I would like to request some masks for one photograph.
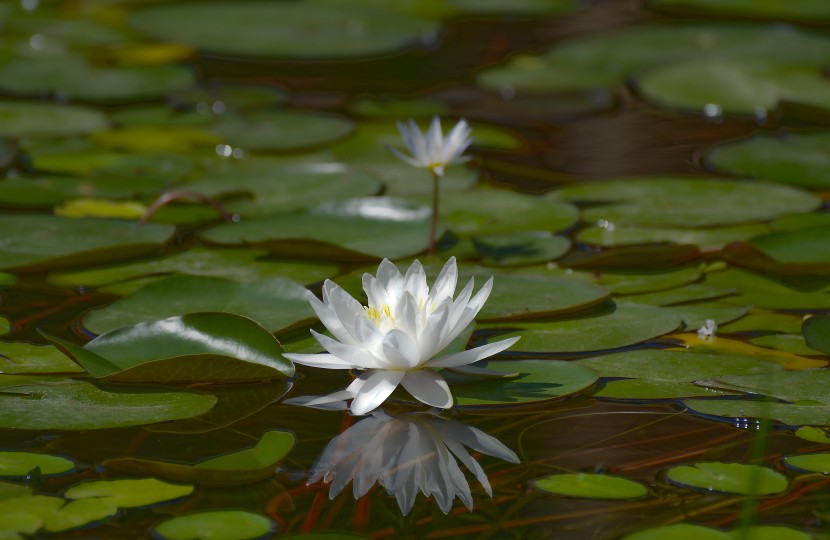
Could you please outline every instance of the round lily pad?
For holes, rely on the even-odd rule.
[[[90,499],[69,502],[58,511],[43,517],[44,529],[49,532],[59,532],[79,528],[115,515],[118,509],[117,505],[112,501],[107,499]]]
[[[688,228],[722,226],[766,220],[789,214],[812,211],[820,205],[820,201],[812,194],[794,187],[770,183],[720,179],[683,177],[649,177],[587,183],[560,190],[559,195],[568,200],[603,204],[583,210],[583,219],[587,221],[618,224],[633,224],[649,226]]]
[[[229,510],[218,510],[193,513],[175,517],[163,522],[155,527],[154,534],[158,537],[165,540],[252,540],[262,538],[274,532],[277,525],[265,516],[245,511]]]
[[[290,110],[263,111],[255,113],[247,113],[243,116],[231,115],[224,115],[212,126],[211,130],[223,143],[249,151],[264,150],[295,151],[327,144],[349,135],[354,128],[353,122],[345,117],[323,112],[297,109]]]
[[[144,478],[142,479],[131,479],[83,482],[70,488],[65,492],[65,496],[70,499],[102,498],[111,500],[120,508],[132,508],[148,506],[181,498],[191,494],[195,488],[191,485],[179,485],[163,482],[153,478]]]
[[[830,225],[826,225],[793,231],[777,232],[757,237],[749,241],[750,245],[758,249],[764,254],[782,265],[812,267],[823,273],[830,272],[830,243],[826,241],[830,232]]]
[[[579,474],[555,474],[533,481],[534,487],[546,493],[575,497],[594,499],[633,499],[644,497],[648,492],[647,488],[639,482],[603,474],[577,473]]]
[[[690,412],[712,417],[722,418],[726,421],[733,423],[741,421],[746,423],[750,419],[765,419],[776,420],[790,426],[815,425],[830,426],[830,405],[825,405],[809,402],[804,404],[792,403],[782,403],[752,400],[697,400],[693,399],[683,401]]]
[[[576,3],[572,0],[448,0],[449,5],[469,13],[501,15],[507,14],[529,16],[550,16],[568,13],[576,7]]]
[[[820,351],[810,348],[805,342],[804,336],[800,335],[775,334],[771,335],[763,336],[749,340],[753,344],[789,352],[800,355],[819,355]]]
[[[4,238],[0,244],[0,267],[31,270],[74,265],[81,263],[108,262],[152,252],[160,247],[172,234],[175,228],[167,225],[131,223],[111,220],[62,218],[44,215],[1,215],[0,227],[4,232]]]
[[[582,279],[588,279],[609,290],[615,295],[627,295],[648,293],[671,289],[697,281],[701,275],[701,269],[695,266],[688,267],[661,272],[642,273],[638,272],[624,273],[602,272],[580,272],[568,271],[568,275]]]
[[[830,175],[827,171],[830,166],[830,133],[822,131],[811,133],[795,133],[757,134],[749,138],[717,145],[710,149],[706,154],[706,163],[722,172],[811,188],[830,188]]]
[[[691,466],[680,466],[674,467],[667,472],[667,478],[672,482],[681,486],[710,491],[748,495],[770,495],[784,492],[788,487],[788,481],[785,477],[769,468],[756,465],[748,465],[736,463],[706,462],[701,462]]]
[[[482,264],[489,266],[522,266],[556,260],[566,253],[571,247],[571,243],[568,238],[544,231],[521,231],[513,233],[489,234],[462,239],[449,250],[441,253],[446,256],[453,255],[461,259],[475,258],[480,260]]]
[[[74,105],[61,105],[48,103],[30,102],[17,102],[5,101],[0,103],[0,136],[13,137],[48,137],[88,133],[108,128],[108,122],[106,116],[101,112],[91,108]]]
[[[596,382],[598,375],[591,369],[571,362],[547,360],[530,360],[508,361],[490,361],[482,366],[497,372],[518,373],[516,377],[477,379],[449,373],[445,377],[451,382],[452,390],[457,406],[491,406],[527,404],[572,395],[588,388]]]
[[[783,461],[785,465],[794,469],[804,472],[814,472],[824,474],[830,474],[830,454],[824,453],[814,453],[810,454],[802,454],[785,456]]]
[[[734,241],[746,240],[771,231],[765,224],[752,224],[727,227],[721,227],[701,229],[695,229],[644,227],[629,225],[613,225],[605,224],[605,226],[591,226],[580,231],[577,236],[578,241],[605,247],[612,247],[626,245],[671,242],[682,244],[693,244],[705,248],[717,248]]]
[[[98,429],[146,424],[196,416],[205,413],[217,402],[213,396],[191,392],[171,391],[145,387],[99,387],[88,382],[67,380],[40,383],[35,379],[15,375],[8,376],[22,379],[18,384],[5,379],[3,393],[0,397],[0,427],[11,429],[44,430],[75,430]],[[67,416],[66,410],[72,410],[73,414]]]
[[[33,95],[53,93],[84,101],[107,102],[118,102],[157,98],[177,89],[191,85],[195,81],[191,69],[180,66],[153,66],[101,68],[89,65],[84,58],[76,56],[59,56],[55,57],[15,59],[0,68],[0,89],[12,94]]]
[[[0,501],[0,515],[4,515],[2,532],[23,532],[31,534],[42,527],[46,532],[58,532],[78,528],[114,515],[119,508],[111,501],[101,499],[85,501],[72,501],[68,503],[62,498],[42,495],[33,495],[10,498]],[[13,534],[10,538],[16,539],[21,537]]]
[[[84,327],[97,334],[143,322],[159,320],[174,316],[197,312],[220,311],[252,319],[269,330],[286,329],[300,322],[312,319],[314,315],[308,303],[305,287],[284,278],[273,277],[250,283],[242,283],[215,277],[182,275],[170,277],[146,286],[130,296],[123,298],[104,308],[90,312],[83,319]]]
[[[625,536],[623,540],[731,540],[732,537],[726,533],[719,530],[699,525],[687,524],[684,523],[647,529],[630,535]]]
[[[129,22],[136,29],[157,39],[189,44],[206,52],[251,57],[322,58],[337,58],[360,57],[391,52],[416,42],[421,35],[435,31],[434,24],[404,12],[367,5],[344,5],[312,1],[300,3],[267,3],[243,1],[230,5],[218,2],[203,2],[152,7],[132,14]],[[187,19],[188,25],[177,24]]]
[[[37,469],[42,476],[49,476],[66,473],[74,469],[75,465],[72,461],[62,457],[45,454],[41,454],[26,452],[0,452],[0,476],[7,477],[17,477],[24,478]]]
[[[690,303],[668,306],[667,308],[676,314],[684,323],[687,330],[696,330],[703,326],[707,320],[712,320],[719,326],[741,318],[747,314],[751,308],[750,306],[736,306],[727,304],[720,302],[701,302],[699,303]]]
[[[830,295],[820,293],[808,292],[794,288],[774,279],[751,272],[731,268],[724,271],[710,272],[706,277],[706,283],[714,286],[725,287],[734,287],[738,289],[738,293],[729,297],[723,301],[737,305],[753,305],[760,308],[794,310],[830,309]]]
[[[788,333],[796,333],[801,329],[802,321],[801,317],[787,314],[771,313],[757,313],[753,312],[738,320],[731,322],[720,328],[724,333],[755,331],[764,331]]]
[[[830,354],[830,316],[822,315],[816,315],[805,320],[802,326],[803,333],[807,346],[825,353]]]
[[[822,19],[830,19],[830,5],[820,0],[791,0],[787,2],[759,2],[752,0],[650,0],[649,5],[655,8],[681,12],[687,14],[700,14],[720,16],[736,16],[740,17],[796,20],[812,23]]]
[[[386,257],[391,259],[415,255],[427,248],[431,212],[429,208],[408,200],[382,197],[351,199],[322,204],[307,211],[220,225],[204,231],[201,235],[207,241],[218,244],[247,244],[262,247],[283,255],[304,258],[335,260],[368,260]]]
[[[681,323],[680,318],[667,309],[652,306],[632,304],[619,304],[612,308],[602,309],[582,317],[548,322],[526,322],[521,324],[521,330],[515,334],[523,337],[516,345],[511,347],[511,351],[562,353],[578,353],[591,351],[608,350],[631,345],[661,336],[675,330]]]
[[[0,343],[0,372],[7,374],[61,373],[74,373],[83,372],[82,368],[73,362],[57,349],[50,345],[34,345],[26,343]]]
[[[744,527],[733,529],[729,534],[733,540],[812,540],[814,537],[810,534],[790,527],[782,526],[758,526]]]
[[[642,294],[632,295],[625,297],[625,301],[629,302],[662,306],[675,306],[675,305],[727,297],[735,293],[738,290],[734,288],[724,288],[713,286],[703,283],[695,283],[668,290]]]
[[[804,426],[794,430],[794,435],[804,440],[825,444],[830,443],[830,439],[826,430],[824,429],[812,426]]]

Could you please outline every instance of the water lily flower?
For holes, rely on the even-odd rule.
[[[442,132],[441,123],[439,117],[433,117],[431,124],[426,134],[423,134],[414,120],[409,120],[408,125],[401,122],[397,123],[400,134],[411,156],[406,155],[396,149],[389,147],[391,151],[399,158],[416,167],[428,169],[437,176],[442,176],[446,166],[467,161],[469,157],[463,155],[464,151],[468,148],[472,141],[470,137],[471,129],[464,119],[458,122],[445,139]]]
[[[715,337],[717,330],[717,325],[715,321],[711,319],[707,319],[702,327],[696,331],[699,337],[699,338],[705,341],[710,341]]]
[[[400,383],[416,399],[433,407],[450,408],[454,401],[445,379],[435,370],[446,368],[459,369],[505,350],[520,338],[515,337],[458,352],[441,355],[442,351],[470,325],[490,294],[493,282],[492,276],[473,297],[474,282],[473,278],[454,299],[458,272],[455,258],[451,258],[444,266],[431,289],[427,285],[426,275],[420,262],[416,260],[403,276],[390,260],[381,261],[376,277],[368,273],[363,275],[363,287],[368,299],[368,305],[364,306],[331,280],[324,282],[322,301],[309,291],[309,300],[315,312],[334,338],[310,330],[315,339],[328,352],[321,354],[286,354],[285,357],[299,364],[329,369],[355,369],[364,370],[345,390],[326,396],[303,401],[291,400],[307,406],[324,406],[353,398],[350,409],[355,414],[364,414],[381,405]]]
[[[435,410],[392,415],[379,408],[370,416],[358,422],[330,441],[312,468],[308,484],[320,481],[330,484],[329,495],[333,500],[351,481],[354,498],[363,497],[376,482],[396,497],[401,512],[406,515],[412,510],[418,491],[433,497],[445,515],[450,511],[454,498],[458,497],[470,511],[474,505],[469,485],[456,460],[460,461],[473,473],[488,495],[492,497],[492,490],[485,472],[465,447],[513,463],[520,463],[517,455],[495,438],[471,426],[439,417]]]

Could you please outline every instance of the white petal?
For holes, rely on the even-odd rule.
[[[441,344],[443,336],[447,333],[448,327],[447,327],[451,301],[449,299],[441,303],[429,316],[425,327],[420,334],[418,344],[421,358],[431,358],[442,349]]]
[[[371,274],[365,273],[362,278],[362,283],[363,289],[367,296],[368,304],[371,307],[377,309],[388,303],[387,292],[384,286],[373,276]]]
[[[443,145],[443,135],[440,120],[436,115],[432,119],[429,129],[426,135],[426,145],[428,150],[430,161],[436,162],[435,161],[441,158],[441,152]]]
[[[490,277],[488,280],[476,294],[468,303],[468,307],[474,309],[476,313],[481,309],[488,298],[492,290],[493,286],[493,277]]]
[[[456,259],[454,256],[447,261],[437,277],[429,294],[430,301],[435,302],[441,301],[445,297],[452,297],[454,293],[457,283],[458,273]]]
[[[391,361],[396,369],[408,369],[413,368],[419,365],[421,359],[417,345],[409,335],[398,329],[393,329],[386,334],[383,338],[383,350],[385,358]]]
[[[363,367],[355,364],[331,354],[310,354],[286,353],[282,356],[298,364],[327,369],[353,369]]]
[[[323,290],[323,300],[336,316],[340,322],[345,331],[354,337],[354,322],[356,317],[361,317],[365,314],[362,305],[347,292],[334,282],[328,280],[324,283]],[[345,339],[341,339],[335,332],[331,332],[345,343],[351,343]]]
[[[354,345],[359,344],[355,338],[345,326],[334,308],[320,301],[314,294],[309,291],[309,301],[313,309],[322,323],[336,338],[342,342]],[[347,317],[347,319],[353,319],[353,317]]]
[[[343,390],[324,396],[300,396],[284,400],[283,403],[327,410],[343,410],[347,409],[345,401],[354,397],[350,391]]]
[[[353,414],[359,415],[366,414],[380,405],[384,402],[399,384],[405,373],[404,371],[371,370],[361,375],[361,378],[364,382],[352,403],[350,408]],[[368,373],[368,377],[364,378]]]
[[[484,489],[487,494],[492,498],[492,489],[487,476],[479,464],[464,448],[461,444],[451,439],[444,439],[444,442],[449,450],[472,472]]]
[[[428,150],[427,142],[416,122],[410,119],[408,123],[409,129],[405,141],[411,150],[414,158],[422,162],[422,167],[428,158]]]
[[[426,362],[423,366],[432,368],[451,367],[466,365],[491,356],[503,351],[517,342],[521,338],[517,336],[464,351],[444,356],[435,358]]]
[[[437,373],[428,369],[422,369],[407,372],[400,384],[414,397],[420,401],[428,405],[445,409],[453,406],[453,399],[446,381]]]
[[[411,165],[415,167],[422,167],[425,165],[420,161],[404,154],[395,148],[391,146],[387,146],[387,149],[400,159]]]
[[[376,357],[368,350],[362,347],[344,344],[329,337],[312,330],[310,331],[313,337],[326,351],[357,368],[369,369],[381,367],[384,363],[383,360]]]
[[[417,300],[422,300],[427,296],[429,289],[427,285],[426,276],[423,267],[419,261],[415,260],[406,272],[404,279],[404,288]]]
[[[397,267],[387,259],[383,259],[379,266],[377,274],[377,279],[390,296],[397,296],[398,292],[402,289],[403,283],[403,277]]]

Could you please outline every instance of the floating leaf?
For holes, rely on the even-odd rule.
[[[830,225],[791,231],[778,232],[756,237],[748,242],[749,245],[755,247],[779,265],[805,267],[804,273],[826,275],[830,270],[830,247],[826,241],[830,231]]]
[[[447,378],[453,382],[453,394],[458,406],[492,406],[525,404],[573,395],[592,386],[598,378],[597,373],[588,368],[571,362],[547,360],[523,360],[521,361],[490,361],[481,366],[497,372],[518,373],[518,376],[504,379],[473,379],[453,374],[446,374]]]
[[[4,533],[8,527],[14,532],[26,532],[33,533],[42,526],[47,532],[59,532],[81,527],[114,515],[119,508],[110,500],[82,501],[67,502],[63,499],[51,496],[35,495],[7,499],[0,501],[0,515],[4,516],[3,523]],[[20,538],[15,535],[10,538]]]
[[[811,401],[806,404],[791,404],[752,400],[692,400],[684,400],[684,403],[690,412],[710,416],[723,418],[730,422],[747,422],[747,419],[767,419],[776,420],[790,426],[815,425],[830,426],[830,405],[818,405]]]
[[[577,4],[572,0],[458,0],[448,0],[449,5],[469,13],[481,14],[500,15],[508,14],[528,16],[536,15],[541,16],[553,16],[567,13],[573,10]]]
[[[511,351],[522,351],[564,353],[578,353],[613,349],[634,344],[661,336],[675,330],[681,323],[680,319],[669,310],[651,306],[631,304],[618,304],[612,308],[604,309],[582,317],[549,322],[529,322],[521,324],[521,330],[515,334],[523,337],[516,345],[511,347]]]
[[[241,485],[257,482],[273,476],[276,466],[294,446],[294,435],[283,431],[266,431],[255,447],[202,461],[194,465],[164,461],[128,457],[111,459],[104,462],[103,466],[116,473],[140,476],[152,475],[175,482],[214,486]]]
[[[571,247],[571,243],[568,238],[548,232],[542,232],[520,231],[521,232],[485,235],[467,239],[463,239],[450,250],[441,254],[447,256],[451,254],[462,259],[469,258],[479,258],[482,264],[490,266],[521,266],[545,262],[557,259],[566,253]]]
[[[729,534],[733,540],[812,540],[814,537],[808,533],[784,526],[753,526],[749,527],[733,529]]]
[[[676,288],[666,291],[661,291],[650,293],[627,296],[624,300],[636,303],[647,304],[661,306],[672,306],[692,302],[707,300],[729,296],[735,293],[737,289],[716,287],[706,284],[691,284]]]
[[[244,511],[224,510],[226,511],[210,511],[198,512],[175,517],[163,522],[155,527],[154,535],[165,540],[252,540],[268,536],[276,530],[276,525],[269,519],[264,516]]]
[[[814,472],[824,474],[830,474],[830,454],[824,453],[790,455],[784,457],[784,464],[794,469],[804,472]]]
[[[699,525],[687,524],[678,524],[647,529],[630,535],[625,536],[623,540],[731,540],[731,536],[719,530]]]
[[[533,481],[533,485],[538,489],[544,492],[571,497],[576,497],[594,499],[633,499],[644,497],[648,492],[647,488],[639,482],[603,474],[577,473],[579,474],[555,474]]]
[[[772,374],[764,373],[722,376],[714,380],[708,380],[703,383],[731,390],[763,395],[798,404],[811,401],[816,405],[823,404],[830,405],[830,370],[818,369],[807,369],[795,371],[788,370]]]
[[[250,57],[337,58],[359,57],[392,52],[413,43],[421,35],[435,30],[434,24],[399,11],[366,5],[344,5],[318,2],[262,4],[244,1],[229,5],[217,2],[157,6],[134,13],[130,19],[131,25],[138,30],[160,40],[186,43],[206,52]],[[183,26],[174,22],[187,20],[188,24]]]
[[[7,477],[16,477],[25,478],[32,472],[39,468],[39,474],[43,476],[49,476],[61,474],[71,471],[75,468],[75,464],[71,461],[62,457],[45,454],[41,454],[26,452],[0,452],[0,476]]]
[[[820,316],[811,317],[804,321],[802,327],[803,333],[807,346],[830,355],[830,316]]]
[[[209,229],[200,234],[206,241],[219,244],[242,244],[260,246],[286,256],[333,260],[355,260],[364,261],[386,257],[392,259],[414,255],[425,250],[428,244],[428,234],[431,209],[408,200],[380,197],[338,201],[322,204],[307,211],[221,225]]]
[[[247,150],[265,150],[294,151],[327,144],[349,135],[354,129],[354,123],[346,117],[324,112],[298,109],[289,110],[263,111],[242,116],[226,115],[216,122],[211,129],[224,143]],[[235,6],[242,7],[238,2]]]
[[[293,376],[294,366],[282,357],[282,347],[270,332],[250,319],[229,313],[194,313],[157,321],[141,323],[104,333],[82,347],[54,337],[45,336],[94,377],[114,382],[141,383],[188,384],[200,382],[227,383],[258,381]]]
[[[807,346],[803,335],[784,335],[770,335],[754,338],[748,341],[754,344],[772,348],[800,355],[815,355],[820,354],[820,352]]]
[[[585,221],[631,224],[661,227],[683,227],[687,228],[731,225],[772,219],[784,215],[815,210],[821,202],[812,194],[794,187],[771,183],[692,177],[648,177],[586,183],[566,188],[558,192],[561,197],[574,201],[598,203],[609,203],[582,210]]]
[[[605,247],[612,247],[624,245],[670,242],[682,244],[692,244],[707,248],[717,248],[734,241],[747,240],[753,237],[770,231],[769,226],[762,224],[751,224],[728,227],[721,227],[691,230],[679,228],[651,228],[626,225],[615,226],[593,226],[581,230],[577,236],[578,241]]]
[[[674,467],[667,472],[667,478],[672,482],[681,486],[717,492],[759,496],[776,494],[785,491],[788,486],[787,478],[769,468],[753,465],[748,465],[736,463],[701,462],[691,466],[680,466]]]
[[[146,286],[130,296],[123,298],[104,308],[90,312],[83,319],[84,327],[97,334],[143,322],[155,321],[169,317],[199,312],[220,311],[249,318],[270,330],[282,330],[314,317],[306,296],[307,289],[292,281],[283,278],[273,277],[250,283],[245,283],[205,276],[173,276]]]
[[[123,386],[111,387],[99,387],[87,382],[67,380],[63,381],[38,383],[36,379],[15,375],[10,377],[22,379],[16,384],[10,380],[4,380],[3,392],[0,396],[0,427],[11,429],[44,430],[75,430],[98,429],[146,424],[196,416],[210,410],[217,401],[213,396],[195,393]]]
[[[88,133],[108,128],[108,122],[104,114],[94,109],[80,106],[33,102],[14,102],[6,101],[0,103],[0,136],[13,137],[47,137]]]
[[[182,153],[207,149],[213,149],[220,141],[218,137],[199,128],[188,126],[135,126],[114,130],[97,132],[89,136],[89,140],[102,147],[120,151],[142,153],[146,152],[173,153],[177,152]]]
[[[117,221],[89,219],[71,219],[40,215],[18,215],[0,215],[0,227],[5,233],[0,245],[0,267],[33,270],[73,265],[81,263],[107,262],[148,253],[158,249],[172,234],[175,228],[165,225],[129,223]]]
[[[787,314],[756,312],[759,310],[753,310],[753,312],[738,320],[723,326],[720,330],[725,333],[753,331],[764,331],[788,333],[796,333],[800,331],[802,323],[801,317]]]
[[[351,102],[348,110],[351,115],[374,119],[387,119],[396,121],[402,118],[429,118],[435,116],[446,116],[450,111],[449,107],[441,101],[426,99],[406,99],[389,96],[372,96],[367,95],[358,97]]]
[[[694,330],[703,326],[707,320],[714,320],[717,325],[721,325],[742,317],[750,310],[750,306],[734,306],[716,302],[701,302],[669,306],[667,308],[676,314],[685,324],[687,330]]]
[[[649,5],[659,9],[678,10],[685,14],[693,13],[695,14],[745,17],[754,19],[759,18],[798,20],[808,23],[823,19],[830,19],[830,6],[820,0],[792,0],[783,3],[773,2],[756,2],[752,0],[650,0]],[[757,540],[755,536],[749,535],[746,540]],[[740,531],[736,531],[733,535],[740,538]]]
[[[21,497],[30,495],[32,491],[30,487],[9,482],[0,481],[0,501],[5,499]]]
[[[61,205],[56,207],[54,211],[55,215],[60,217],[75,218],[108,218],[130,220],[138,220],[146,213],[147,209],[143,204],[131,201],[125,201],[121,202],[99,199],[85,198],[69,200]]]
[[[43,516],[44,529],[48,532],[59,532],[79,528],[112,516],[117,513],[118,507],[113,501],[104,499],[70,501],[58,511],[48,515]]]
[[[822,444],[830,444],[830,438],[825,430],[817,427],[809,426],[804,426],[795,430],[794,434],[801,439]]]
[[[163,482],[153,478],[144,478],[142,479],[130,479],[82,482],[70,488],[65,492],[65,496],[70,499],[102,498],[113,502],[120,508],[134,508],[148,506],[181,498],[191,494],[195,488],[191,485],[177,485]]]
[[[695,265],[683,268],[663,272],[641,273],[612,273],[606,272],[586,273],[569,271],[569,275],[584,276],[599,285],[608,289],[615,295],[627,295],[648,293],[671,289],[697,281],[701,275],[701,269]]]
[[[830,308],[830,294],[823,292],[807,292],[796,289],[776,280],[753,273],[738,269],[730,268],[729,270],[707,273],[706,283],[713,286],[730,288],[735,286],[739,292],[727,299],[728,303],[739,305],[752,305],[763,308],[797,310],[824,309]]]

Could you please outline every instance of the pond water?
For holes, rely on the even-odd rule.
[[[665,538],[830,539],[830,370],[830,78],[830,10],[824,1],[619,0],[190,2],[83,0],[25,0],[0,4],[0,223],[0,333],[0,538],[271,538]],[[343,390],[358,373],[293,365],[281,353],[320,353],[309,329],[325,331],[304,295],[331,278],[362,303],[361,276],[389,257],[403,272],[417,257],[432,282],[450,256],[457,257],[460,285],[494,276],[494,290],[456,350],[520,335],[518,343],[485,363],[489,377],[443,371],[456,403],[446,412],[419,404],[402,388],[369,416],[302,406],[303,399]],[[448,167],[441,185],[438,253],[426,256],[432,197],[430,174],[394,158],[387,147],[404,148],[395,123],[413,118],[424,129],[435,115],[447,130],[461,117],[472,125],[471,162]]]

